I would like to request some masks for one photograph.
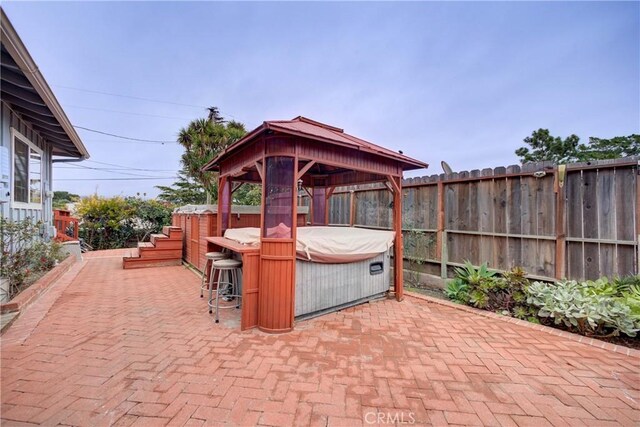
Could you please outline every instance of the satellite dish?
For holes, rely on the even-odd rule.
[[[452,174],[453,172],[453,171],[449,165],[446,161],[441,161],[441,165],[443,170],[445,173],[446,174]]]

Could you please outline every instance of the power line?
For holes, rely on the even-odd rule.
[[[162,145],[170,143],[178,143],[175,141],[171,141],[151,140],[129,137],[113,134],[97,130],[76,125],[74,125],[74,128],[86,130],[87,131],[105,135],[132,141],[138,141],[142,142],[162,144]]]
[[[116,110],[106,109],[94,107],[90,107],[70,105],[65,105],[65,108],[72,108],[89,110],[107,112],[120,114],[140,116],[156,118],[171,119],[188,121],[193,119],[179,117],[166,116],[150,114],[143,113],[131,112]]]
[[[154,146],[165,145],[165,143],[150,142],[134,141],[130,141],[108,140],[84,140],[83,138],[83,142],[90,143],[99,143],[120,144],[136,144],[149,145]]]
[[[92,93],[125,98],[141,100],[149,102],[161,103],[166,104],[189,107],[196,108],[204,109],[209,108],[204,106],[166,101],[154,99],[135,96],[119,94],[87,89],[73,87],[61,85],[52,84],[52,86],[61,88],[83,92]]]
[[[101,91],[61,85],[52,84],[51,86],[72,90],[82,92],[92,93],[110,96],[133,99],[157,103],[196,108],[207,110],[210,107],[199,105],[181,103],[170,101],[159,100],[155,99],[142,97]],[[239,121],[234,115],[224,112],[220,111],[223,115],[231,117],[234,120]],[[74,107],[77,108],[90,108],[88,107]],[[189,119],[180,119],[183,120],[191,120]]]
[[[144,177],[140,178],[80,178],[58,179],[54,179],[54,181],[120,181],[124,180],[129,181],[148,180],[159,179],[177,179],[177,177]]]
[[[146,177],[154,177],[152,176],[147,174],[147,175],[136,174],[132,173],[124,172],[111,171],[104,169],[95,168],[87,166],[79,165],[72,165],[73,167],[91,170],[105,171],[110,173],[114,173],[118,174],[131,176]]]
[[[126,168],[104,168],[96,167],[94,168],[85,168],[88,169],[103,171],[134,171],[157,172],[175,172],[175,169],[166,170],[156,169],[148,169]],[[66,166],[58,166],[57,169],[74,169],[80,166],[73,166],[70,165]]]
[[[130,168],[125,167],[119,168],[92,167],[79,165],[72,165],[70,164],[65,166],[57,166],[56,170],[57,169],[71,169],[80,168],[96,170],[101,171],[116,171],[125,170],[134,171],[157,172],[175,172],[175,169],[168,170],[154,169]]]
[[[93,160],[84,160],[87,162],[95,163],[109,166],[113,166],[125,168],[133,170],[150,171],[156,171],[156,170],[148,169],[141,169],[128,166],[124,165],[110,163],[97,161]],[[175,171],[173,170],[165,170],[168,171]],[[159,170],[157,170],[157,171],[161,171]]]

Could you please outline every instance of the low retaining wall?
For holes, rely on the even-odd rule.
[[[10,301],[0,305],[0,314],[20,311],[32,302],[49,287],[55,283],[59,278],[71,268],[77,260],[76,256],[70,255],[63,261],[30,286],[22,291]]]

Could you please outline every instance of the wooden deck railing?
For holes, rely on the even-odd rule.
[[[71,212],[66,210],[54,210],[53,223],[56,229],[56,240],[61,241],[65,241],[78,240],[78,228],[79,220],[76,218],[71,216]]]

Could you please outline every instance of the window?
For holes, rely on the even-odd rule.
[[[42,199],[42,151],[34,145],[25,137],[14,129],[12,133],[13,139],[13,183],[12,198],[15,203],[30,204],[34,208],[41,207]]]
[[[295,179],[294,168],[294,159],[289,157],[270,157],[266,158],[265,195],[264,216],[264,225],[263,236],[266,238],[292,238],[293,215],[294,179]]]

